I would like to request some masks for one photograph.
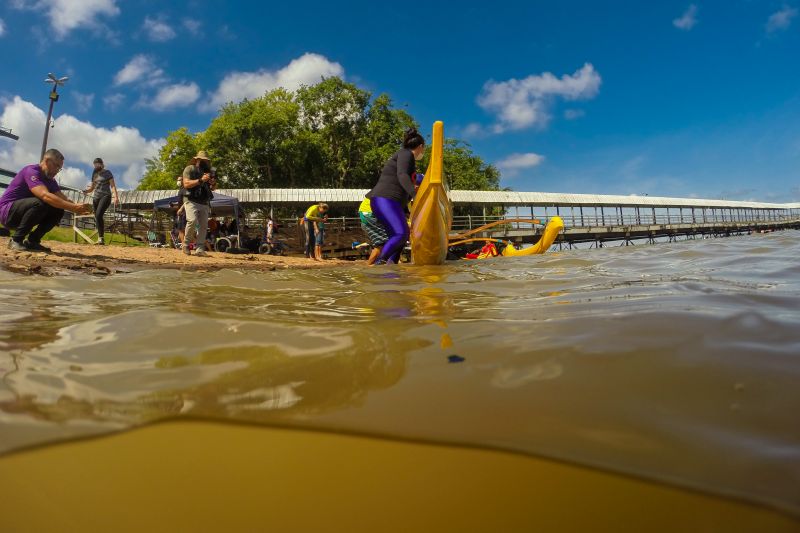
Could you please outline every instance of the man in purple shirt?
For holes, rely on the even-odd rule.
[[[0,224],[15,231],[9,243],[9,248],[15,251],[51,252],[49,248],[42,246],[40,242],[43,236],[58,224],[66,209],[80,215],[91,213],[91,207],[87,204],[72,203],[62,192],[55,178],[63,166],[64,157],[58,150],[52,149],[46,151],[41,163],[26,166],[15,176],[0,199]]]

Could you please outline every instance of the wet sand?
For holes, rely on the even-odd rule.
[[[210,252],[208,257],[186,256],[180,250],[164,248],[112,246],[100,246],[52,241],[42,243],[52,249],[52,253],[14,252],[8,248],[9,238],[0,238],[0,268],[18,273],[50,276],[78,272],[101,276],[150,269],[198,270],[228,268],[262,270],[293,269],[315,269],[360,264],[364,263],[332,259],[319,262],[302,257],[280,256],[253,254],[233,254]]]

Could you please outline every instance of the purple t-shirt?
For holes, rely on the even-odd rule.
[[[59,192],[61,188],[55,179],[48,178],[41,168],[39,164],[33,164],[25,167],[14,177],[0,199],[0,224],[7,224],[8,214],[14,201],[35,197],[30,189],[37,186],[45,185],[49,192],[54,193]]]

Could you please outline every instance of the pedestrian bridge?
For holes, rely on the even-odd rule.
[[[514,220],[476,234],[478,238],[488,237],[505,239],[520,243],[537,242],[546,221],[556,214],[563,219],[565,228],[557,241],[561,246],[584,242],[600,245],[609,241],[631,242],[636,239],[646,239],[652,242],[658,238],[674,239],[724,235],[800,227],[800,203],[773,203],[711,199],[502,191],[470,191],[454,190],[449,193],[456,211],[453,224],[453,233],[459,233],[506,219]],[[282,213],[293,212],[295,216],[279,221],[288,230],[293,227],[309,205],[319,202],[328,203],[344,216],[333,218],[328,222],[332,234],[358,232],[359,225],[356,210],[368,189],[219,189],[219,193],[237,198],[248,213],[248,220],[255,227],[260,226],[263,218],[274,210]],[[120,191],[120,209],[108,211],[107,216],[115,218],[118,225],[133,227],[130,221],[153,209],[154,201],[177,195],[175,190],[156,191]],[[73,201],[85,201],[85,197],[77,191],[66,191]],[[459,207],[470,208],[469,214],[459,214]],[[120,218],[128,220],[120,225]]]
[[[669,210],[674,213],[695,211],[695,216],[702,216],[702,212],[725,214],[730,217],[740,214],[759,212],[759,216],[767,217],[778,214],[800,216],[800,203],[773,203],[707,199],[640,196],[601,195],[505,191],[472,191],[454,190],[449,193],[454,206],[502,207],[523,212],[527,209],[552,208],[552,214],[581,216],[590,217],[596,209],[599,217],[618,209]],[[220,194],[236,197],[244,208],[264,208],[290,206],[301,208],[316,202],[324,202],[334,205],[359,205],[368,189],[219,189]],[[178,194],[175,190],[144,191],[120,191],[121,209],[152,209],[154,201]],[[80,200],[80,193],[70,192],[74,200]]]

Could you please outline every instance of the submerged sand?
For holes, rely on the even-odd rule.
[[[357,262],[332,259],[319,262],[302,257],[249,254],[236,255],[224,253],[210,252],[208,257],[185,256],[180,250],[167,248],[112,246],[100,246],[52,241],[42,243],[52,249],[52,253],[14,252],[8,248],[8,238],[0,238],[0,268],[19,273],[46,275],[56,275],[79,271],[95,275],[106,275],[146,269],[161,268],[184,270],[195,270],[228,268],[265,270],[288,269],[310,269],[362,264],[363,260]]]

